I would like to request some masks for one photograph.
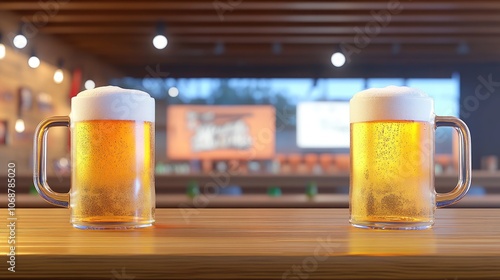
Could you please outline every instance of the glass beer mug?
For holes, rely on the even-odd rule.
[[[49,118],[41,122],[36,130],[34,138],[34,184],[40,195],[47,201],[55,205],[71,208],[71,222],[75,228],[90,229],[125,229],[151,226],[154,222],[155,200],[154,170],[155,110],[155,101],[145,92],[108,86],[81,92],[71,100],[71,116],[58,116]],[[51,190],[46,180],[47,132],[53,126],[69,126],[71,135],[71,187],[69,193],[58,193]]]
[[[350,222],[354,227],[384,229],[423,229],[431,227],[434,222],[434,214],[436,207],[443,207],[456,203],[467,193],[471,180],[470,133],[465,123],[457,118],[449,116],[435,116],[433,100],[424,93],[411,87],[392,87],[369,89],[358,93],[350,100],[350,142],[351,164],[350,189]],[[449,126],[455,128],[459,136],[459,176],[458,183],[452,191],[444,194],[436,193],[434,187],[434,147],[435,129],[441,126]]]

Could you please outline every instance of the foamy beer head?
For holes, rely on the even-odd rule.
[[[70,203],[72,211],[71,221],[75,226],[83,228],[121,228],[150,226],[154,220],[155,197],[154,182],[155,105],[154,100],[145,92],[108,86],[85,91],[72,98],[70,119],[71,123],[72,182]]]
[[[154,122],[155,118],[155,100],[147,93],[142,91],[122,88],[113,86],[106,86],[80,92],[77,96],[71,99],[71,118],[72,122],[94,120],[126,120],[139,121]]]
[[[434,117],[434,109],[433,99],[428,96],[423,92],[417,89],[406,87],[389,86],[384,88],[373,88],[362,91],[354,95],[350,101],[350,122],[353,123],[375,121],[402,120],[422,121],[427,122],[432,121]]]
[[[376,228],[426,228],[432,225],[435,205],[435,197],[433,184],[434,126],[433,100],[424,93],[416,89],[405,87],[391,87],[369,89],[356,94],[350,101],[350,129],[351,135],[350,142],[351,164],[350,191],[350,221],[354,226]]]

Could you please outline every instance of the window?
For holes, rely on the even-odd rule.
[[[263,104],[273,104],[278,111],[286,113],[286,129],[278,130],[276,137],[276,153],[325,152],[347,152],[346,148],[327,149],[323,147],[313,148],[300,148],[297,144],[296,128],[297,124],[296,116],[297,105],[304,102],[339,101],[347,101],[356,93],[368,87],[384,87],[389,85],[408,86],[418,88],[434,98],[436,115],[459,116],[459,78],[457,74],[452,77],[443,79],[401,78],[328,78],[313,79],[305,78],[267,78],[263,79],[251,78],[238,78],[222,79],[210,78],[150,79],[136,79],[128,78],[115,80],[110,83],[123,87],[140,89],[149,93],[159,101],[163,101],[167,104],[201,104],[224,105]],[[440,141],[436,144],[436,152],[441,153],[451,153],[452,129],[441,128],[437,130]],[[174,86],[179,89],[179,95],[175,97],[168,96],[168,89]],[[283,127],[282,119],[276,118],[277,126]],[[338,131],[346,130],[337,127]]]

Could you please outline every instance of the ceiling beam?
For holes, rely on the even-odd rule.
[[[364,26],[341,27],[337,26],[300,27],[280,26],[265,27],[245,26],[236,27],[230,26],[217,27],[205,26],[179,27],[174,26],[167,29],[169,34],[185,34],[199,35],[208,34],[212,35],[221,34],[250,34],[260,34],[264,35],[269,34],[316,35],[351,34],[349,35],[363,34]],[[381,28],[378,35],[383,34],[409,35],[414,34],[436,34],[448,35],[452,34],[461,35],[473,34],[494,35],[500,34],[500,28],[493,26],[470,26],[465,24],[461,26],[443,26],[445,25],[424,27],[418,26],[388,26]],[[154,34],[156,29],[146,26],[102,26],[98,25],[92,26],[46,26],[39,29],[46,34]],[[374,37],[378,34],[368,33],[370,37]]]
[[[148,57],[134,57],[106,55],[100,55],[98,56],[116,65],[133,65],[138,67],[143,66],[161,64],[177,64],[206,65],[215,65],[219,66],[226,65],[253,66],[258,65],[297,65],[318,64],[331,65],[329,54],[324,55],[319,54],[308,56],[292,56],[294,55],[268,56],[259,58],[255,56],[235,56],[237,55],[223,57],[215,56],[203,56],[195,58],[191,57],[176,56]],[[435,63],[441,62],[446,63],[457,61],[460,62],[500,62],[499,56],[494,54],[478,55],[450,55],[438,54],[434,55],[424,54],[416,54],[404,56],[396,56],[389,53],[383,53],[376,55],[361,53],[351,57],[351,61],[355,61],[359,63],[376,63],[383,64],[391,62],[398,63],[402,65],[410,63],[427,63],[431,61]]]
[[[334,34],[330,35],[282,35],[278,34],[270,35],[199,35],[193,36],[179,34],[170,36],[170,44],[215,44],[215,42],[253,44],[270,44],[277,42],[284,44],[304,44],[308,45],[315,44],[325,44],[329,45],[338,44],[353,44],[356,36],[338,35]],[[395,43],[406,44],[449,44],[465,42],[500,45],[500,36],[478,36],[474,34],[466,35],[449,34],[421,35],[417,35],[409,36],[402,34],[400,35],[379,35],[370,39],[369,45],[374,44],[391,44]],[[61,34],[59,37],[70,44],[80,42],[94,42],[98,44],[103,41],[114,42],[122,44],[126,44],[132,42],[139,42],[143,44],[149,44],[153,34],[138,34],[133,36],[129,36],[125,34]]]
[[[193,23],[193,17],[188,16],[176,13],[167,15],[157,14],[59,14],[49,19],[50,23],[62,23],[66,24],[83,23],[129,23],[133,22],[138,23],[156,23],[159,21],[164,21],[170,24],[181,23]],[[226,19],[224,22],[243,23],[316,23],[352,23],[356,25],[364,25],[368,22],[374,20],[373,16],[368,14],[350,15],[335,14],[321,15],[292,15],[284,14],[248,15],[234,14]],[[409,15],[405,14],[393,15],[391,18],[391,23],[407,23],[416,24],[423,23],[427,24],[436,23],[449,23],[458,22],[463,24],[468,23],[500,23],[500,16],[497,14],[488,14],[480,13],[460,15],[461,14],[448,14],[430,15],[426,14],[418,15]],[[216,15],[212,14],[204,15],[196,15],[196,23],[217,23],[221,21]],[[30,11],[29,13],[20,13],[27,20],[38,21],[36,17],[30,18],[34,14]]]
[[[147,72],[144,67],[160,65],[179,75],[219,75],[223,76],[296,75],[313,76],[320,72],[326,75],[343,75],[347,73],[365,73],[369,68],[372,75],[379,69],[393,69],[404,71],[419,67],[434,75],[441,64],[453,67],[461,63],[500,63],[500,0],[399,0],[401,10],[391,15],[389,24],[380,29],[380,33],[361,37],[360,30],[374,20],[374,13],[390,10],[390,0],[312,0],[143,0],[1,0],[0,11],[14,12],[23,21],[35,25],[39,35],[49,35],[76,49],[75,54],[88,53],[134,75]],[[334,69],[329,60],[331,53],[342,44],[354,46],[360,51],[352,55],[352,61],[340,69]],[[164,50],[155,50],[150,42],[155,33],[155,26],[158,21],[166,21],[169,46]],[[215,55],[214,48],[220,41],[226,45],[223,55]],[[272,53],[272,45],[276,43],[281,43],[281,52],[278,56]],[[456,47],[465,42],[465,55],[459,55]],[[397,54],[393,54],[394,43],[401,44]],[[38,40],[33,40],[33,47],[37,47]],[[360,47],[359,41],[366,44]]]
[[[128,55],[140,58],[156,58],[173,55],[178,56],[193,56],[191,57],[217,55],[222,59],[227,56],[236,55],[270,56],[277,55],[302,55],[309,56],[312,54],[332,54],[336,48],[326,45],[282,45],[280,53],[274,54],[271,45],[262,44],[246,45],[226,45],[222,54],[215,54],[215,45],[199,45],[193,44],[176,46],[172,46],[164,50],[159,50],[155,49],[150,45],[124,45],[109,43],[98,45],[82,43],[73,45],[87,52],[94,53],[100,55],[109,55],[113,56]],[[456,55],[458,47],[456,44],[443,44],[439,45],[405,45],[401,46],[397,54],[399,56],[429,53],[440,55]],[[500,51],[496,45],[475,44],[468,47],[470,55],[500,54]],[[392,45],[388,44],[376,44],[359,51],[377,55],[383,53],[392,53]]]
[[[149,10],[153,11],[164,10],[180,10],[184,11],[201,10],[211,10],[217,12],[214,6],[214,1],[157,1],[123,1],[119,2],[107,1],[75,1],[61,0],[56,2],[58,10],[98,11],[107,10],[130,10],[134,11]],[[387,10],[390,2],[386,1],[338,1],[332,2],[310,1],[256,1],[247,0],[243,1],[234,1],[235,4],[227,9],[243,11],[248,10],[324,10]],[[412,2],[406,1],[400,1],[400,7],[405,10],[495,10],[500,10],[500,2],[495,1],[412,1]],[[44,1],[23,1],[5,0],[0,3],[0,9],[16,11],[25,10],[42,10]]]

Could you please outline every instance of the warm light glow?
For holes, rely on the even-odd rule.
[[[339,52],[335,52],[331,57],[331,63],[336,67],[340,67],[344,65],[346,61],[346,60],[345,56],[341,53]]]
[[[163,35],[158,35],[154,37],[153,42],[154,47],[158,49],[163,49],[167,46],[168,42],[167,38]]]
[[[5,45],[0,43],[0,60],[4,58],[6,55],[6,50]]]
[[[18,119],[17,121],[16,119],[15,127],[15,131],[19,133],[21,133],[25,131],[25,125],[23,119]]]
[[[54,74],[53,78],[55,83],[59,84],[63,82],[64,78],[64,75],[62,69],[57,69]]]
[[[177,87],[171,87],[168,91],[168,95],[171,97],[177,97],[179,95],[179,91]]]
[[[58,164],[59,162],[59,166],[65,168],[63,167],[67,167],[71,164],[70,163],[68,159],[63,157],[64,158],[59,159]]]
[[[23,35],[19,34],[14,37],[13,42],[14,46],[19,49],[23,49],[27,44],[27,38]]]
[[[87,80],[84,85],[85,89],[90,90],[90,89],[94,89],[95,87],[95,82],[92,80]]]
[[[35,56],[31,56],[28,61],[28,65],[32,68],[34,69],[40,66],[40,60],[39,58]]]

